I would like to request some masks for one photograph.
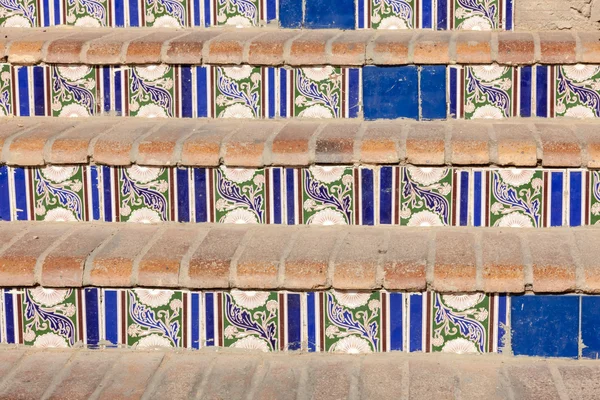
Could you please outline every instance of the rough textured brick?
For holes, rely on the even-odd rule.
[[[16,348],[10,348],[4,347],[0,353],[0,374],[4,377],[12,371],[14,370],[19,361],[24,355],[26,350],[24,347]]]
[[[340,234],[339,231],[330,229],[331,227],[320,228],[300,231],[290,252],[285,261],[285,273],[283,287],[291,289],[308,289],[306,288],[316,289],[328,287],[328,269],[330,260],[333,253],[336,242]]]
[[[90,253],[116,232],[118,228],[115,226],[91,226],[87,225],[76,229],[60,244],[49,253],[43,261],[41,275],[41,285],[49,287],[79,287],[82,285],[85,263]]]
[[[224,164],[228,166],[253,167],[259,167],[270,164],[270,155],[268,151],[268,146],[272,137],[282,128],[283,124],[261,121],[252,121],[242,125],[241,129],[237,131],[227,139],[223,145],[224,149],[223,160]]]
[[[36,31],[37,34],[29,35],[17,39],[11,42],[7,52],[8,56],[8,62],[12,64],[21,64],[25,65],[36,64],[43,60],[45,49],[51,41],[62,38],[71,34],[73,32],[67,31],[62,31],[44,32]]]
[[[360,142],[360,150],[359,159],[362,163],[385,164],[397,163],[404,158],[404,148],[400,154],[400,140],[405,139],[402,126],[395,122],[382,122],[367,123]]]
[[[102,118],[79,124],[72,128],[65,131],[54,137],[49,148],[46,145],[45,162],[52,164],[83,164],[88,163],[91,153],[89,148],[92,140],[97,137],[113,128],[118,129],[117,125],[120,121],[110,118]]]
[[[152,397],[157,399],[161,398],[166,399],[188,399],[194,397],[204,378],[210,370],[210,364],[214,357],[210,354],[190,353],[174,353],[165,355],[168,360],[164,361],[154,377],[150,386],[147,390],[152,388]]]
[[[163,31],[155,32],[137,39],[131,40],[128,45],[125,54],[125,64],[159,64],[161,61],[163,44],[168,41],[182,35],[180,31],[175,30],[173,31]]]
[[[200,122],[190,119],[185,119],[181,120],[173,119],[162,125],[156,130],[152,132],[137,144],[137,154],[135,158],[136,162],[142,165],[155,166],[167,166],[176,165],[179,160],[178,147],[178,143],[180,143],[187,137],[194,133],[196,129],[201,128],[204,122]]]
[[[523,258],[520,239],[514,231],[509,229],[489,231],[482,232],[481,240],[482,252],[482,271],[483,287],[477,289],[481,289],[487,293],[496,293],[500,292],[509,293],[519,293],[524,291],[525,273],[525,262]]]
[[[116,166],[130,165],[134,158],[132,151],[134,147],[134,143],[139,139],[150,132],[157,127],[157,121],[149,119],[136,118],[135,120],[128,120],[122,124],[98,138],[93,147],[93,157],[95,162],[105,164]]]
[[[205,47],[203,56],[203,60],[205,63],[230,65],[233,64],[241,64],[244,58],[244,46],[261,33],[258,31],[249,31],[243,30],[225,33],[210,40]]]
[[[116,286],[127,287],[131,286],[132,282],[132,274],[135,260],[157,231],[159,226],[126,226],[113,236],[111,240],[104,244],[86,264],[86,273],[84,276],[84,284],[88,285],[112,287]]]
[[[497,158],[491,161],[504,166],[533,166],[537,165],[537,144],[532,132],[526,124],[495,124],[493,127],[496,140],[496,150]]]
[[[539,134],[543,153],[542,164],[545,167],[577,167],[581,165],[581,150],[578,139],[574,132],[567,126],[557,126],[545,124],[536,124],[536,128]]]
[[[298,398],[298,393],[303,389],[299,386],[301,379],[302,373],[306,366],[305,361],[299,357],[288,357],[279,355],[272,358],[268,364],[268,371],[265,375],[260,385],[258,385],[254,394],[256,399],[267,399],[274,400],[279,399],[284,400],[292,398]]]
[[[364,228],[351,231],[344,239],[334,260],[333,286],[340,289],[373,289],[381,286],[377,279],[377,272],[380,254],[386,251],[385,235],[380,231],[374,231],[364,226]]]
[[[574,290],[576,286],[575,262],[571,256],[570,249],[571,236],[566,232],[551,231],[530,233],[527,237],[527,241],[532,262],[533,276],[533,290],[537,292],[562,292]]]
[[[358,359],[354,358],[330,355],[336,359],[329,359],[322,357],[313,359],[308,366],[308,379],[304,388],[306,394],[306,398],[316,399],[345,399],[350,398],[352,379],[356,367],[358,369]]]
[[[81,57],[85,60],[86,64],[97,64],[101,65],[122,64],[125,60],[124,48],[129,41],[138,39],[149,34],[150,31],[134,29],[132,30],[120,30],[112,35],[103,37],[92,41],[87,44],[87,50],[84,48],[85,58]]]
[[[51,138],[59,133],[64,131],[77,125],[79,121],[64,118],[59,120],[49,121],[33,129],[27,131],[14,138],[11,143],[6,158],[8,164],[23,166],[37,166],[45,164],[43,148]]]
[[[517,365],[513,364],[505,369],[515,398],[526,400],[542,399],[561,399],[555,385],[551,374],[546,363],[537,363],[528,365]]]
[[[250,393],[252,379],[255,373],[257,366],[257,359],[253,357],[238,355],[230,355],[224,354],[220,357],[218,357],[212,369],[206,385],[203,389],[199,398],[214,399],[239,399]]]
[[[590,168],[600,168],[600,137],[597,133],[597,128],[595,124],[581,124],[576,126],[576,132],[582,147],[582,166]]]
[[[179,281],[180,263],[182,259],[196,242],[199,237],[204,235],[207,231],[198,229],[192,226],[176,226],[174,227],[169,227],[163,230],[155,243],[141,259],[138,266],[137,284],[141,286],[154,287],[177,287]]]
[[[89,41],[94,40],[107,35],[111,31],[107,29],[100,29],[97,31],[91,31],[79,32],[75,34],[52,41],[48,46],[44,61],[48,63],[71,64],[76,64],[84,62],[81,57],[82,51],[85,45]]]
[[[292,238],[293,233],[276,226],[267,229],[260,229],[254,230],[248,233],[248,239],[237,263],[236,286],[240,288],[255,289],[272,289],[278,287],[278,277],[282,259]]]
[[[124,354],[114,366],[109,373],[109,379],[104,380],[105,387],[100,386],[100,391],[98,399],[107,400],[119,398],[122,399],[137,399],[141,398],[150,380],[162,361],[165,353],[159,352],[129,352]]]
[[[203,46],[210,40],[217,36],[222,34],[224,32],[211,30],[192,31],[189,34],[175,38],[169,41],[166,46],[166,50],[163,55],[163,62],[173,64],[185,64],[198,65],[202,63]]]
[[[294,39],[291,44],[289,52],[289,56],[286,57],[286,64],[294,66],[321,65],[327,64],[328,58],[326,50],[326,43],[331,39],[337,36],[339,32],[323,31],[316,31],[306,30],[301,36]]]
[[[367,48],[367,60],[370,60],[373,65],[400,65],[409,63],[409,45],[414,34],[411,32],[400,32],[393,31],[389,32],[378,33],[377,37],[371,42]]]
[[[567,394],[569,399],[593,400],[597,397],[600,390],[600,370],[596,364],[587,364],[585,365],[564,365],[558,367]]]
[[[446,124],[436,123],[421,122],[419,123],[410,125],[407,136],[406,145],[406,160],[408,164],[423,165],[444,165]]]
[[[350,164],[354,162],[354,147],[355,139],[360,128],[360,122],[350,121],[342,122],[331,122],[326,125],[319,134],[316,140],[315,159],[316,163],[331,164]]]
[[[455,125],[452,130],[452,136],[450,150],[450,163],[457,165],[482,165],[489,164],[490,160],[489,137],[489,125],[485,124],[480,124],[476,122],[472,122],[468,124]]]
[[[486,399],[506,399],[510,391],[510,387],[501,371],[499,371],[499,362],[493,362],[487,360],[476,364],[465,358],[461,358],[457,364],[457,374],[459,378],[459,387],[461,395],[461,399],[469,400]]]
[[[0,130],[0,162],[5,163],[10,153],[10,145],[7,145],[4,149],[4,145],[14,134],[15,138],[19,133],[35,127],[39,124],[40,120],[29,118],[14,120],[16,119],[7,120],[2,120],[2,130]]]
[[[531,33],[521,32],[498,32],[498,48],[497,63],[504,64],[522,65],[533,64],[535,61],[535,44],[533,35]]]
[[[280,65],[284,64],[284,56],[285,46],[288,41],[299,34],[297,31],[275,31],[271,32],[268,32],[253,39],[249,44],[248,55],[245,61],[251,65]]]
[[[580,51],[577,58],[578,62],[600,64],[600,32],[578,32],[577,35],[579,39],[580,45]]]
[[[458,31],[456,34],[456,63],[473,64],[492,64],[491,43],[491,39],[492,37],[490,32],[472,31]]]
[[[408,365],[409,375],[409,390],[408,396],[412,399],[454,399],[458,380],[455,376],[456,369],[446,364],[442,364],[433,360],[410,360]]]
[[[357,66],[361,66],[365,64],[366,58],[366,52],[367,46],[374,36],[374,33],[369,31],[359,31],[347,31],[342,35],[334,39],[331,43],[331,54],[329,58],[329,64],[334,65]]]
[[[0,54],[2,58],[7,57],[9,52],[8,51],[11,43],[15,40],[21,40],[35,38],[39,38],[39,31],[35,29],[29,29],[25,30],[17,29],[4,29],[3,33],[0,37]]]
[[[435,290],[439,290],[449,292],[474,291],[476,286],[475,234],[448,227],[443,231],[440,230],[436,232],[436,243],[434,269],[434,281],[432,286]]]
[[[448,64],[450,61],[449,49],[452,32],[448,31],[442,31],[438,32],[432,31],[428,32],[426,31],[419,34],[415,41],[413,52],[413,62],[416,64]]]
[[[240,245],[249,228],[242,225],[233,227],[213,227],[190,259],[187,277],[189,287],[208,288],[228,288],[229,284],[230,266],[233,256]]]
[[[224,121],[215,121],[204,124],[195,129],[197,131],[184,141],[181,156],[181,163],[188,166],[218,166],[220,163],[221,144],[225,138],[237,131],[240,127],[239,122],[231,121]]]
[[[392,232],[383,265],[384,277],[384,288],[390,290],[422,290],[426,289],[426,269],[429,246],[429,233],[421,228],[417,229],[404,228],[401,232],[396,229]]]
[[[570,32],[544,32],[540,37],[541,63],[546,64],[561,64],[572,63],[576,61],[576,44],[575,37]]]
[[[368,358],[363,361],[360,369],[359,382],[359,389],[362,399],[384,399],[396,396],[400,397],[404,390],[402,378],[407,372],[408,363],[402,362],[397,362],[391,363],[384,359],[380,358]]]
[[[583,287],[578,287],[578,289],[584,290],[588,293],[600,293],[600,260],[597,256],[598,243],[600,243],[600,232],[593,229],[574,230],[575,243],[578,250],[577,254],[580,259],[581,264],[585,267],[583,271]]]
[[[272,149],[272,161],[274,165],[299,166],[309,165],[314,159],[309,146],[311,139],[316,133],[320,125],[319,123],[315,122],[292,121],[285,125],[273,140]]]

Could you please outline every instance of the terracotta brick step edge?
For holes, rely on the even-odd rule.
[[[227,399],[255,398],[260,399],[368,398],[391,399],[414,399],[455,398],[456,393],[467,394],[466,398],[565,399],[593,399],[597,397],[597,381],[600,369],[596,360],[547,359],[501,356],[494,354],[431,354],[394,352],[369,354],[301,353],[297,352],[275,353],[210,347],[198,350],[141,349],[137,350],[119,349],[94,350],[82,349],[40,349],[7,347],[0,350],[0,397],[5,398],[82,398],[122,398],[124,392],[135,398],[189,399],[194,398]]]
[[[380,226],[376,227],[338,226],[334,227],[201,224],[163,224],[159,225],[96,223],[1,222],[0,227],[0,287],[16,287],[40,285],[48,287],[78,287],[82,286],[211,289],[311,290],[320,289],[372,290],[379,289],[410,291],[434,290],[446,293],[467,292],[522,293],[527,291],[561,293],[567,292],[600,293],[600,260],[597,256],[600,230],[593,228],[547,228],[539,229],[450,227],[422,228]]]
[[[31,166],[92,163],[125,167],[133,163],[149,166],[194,166],[211,167],[223,164],[231,167],[304,166],[315,164],[405,164],[423,166],[437,166],[448,165],[479,166],[491,165],[529,167],[531,166],[600,168],[600,138],[595,121],[532,119],[511,119],[495,122],[460,121],[420,122],[409,120],[364,121],[358,120],[290,120],[156,119],[104,117],[76,119],[41,117],[0,118],[0,164]]]
[[[600,63],[600,32],[505,32],[413,30],[409,31],[387,31],[291,30],[271,28],[235,29],[214,28],[174,30],[139,28],[97,29],[65,27],[39,29],[25,28],[0,28],[0,57],[16,64],[57,63],[62,64],[205,64],[230,65],[235,64],[304,66],[329,64],[342,66],[428,64],[491,64],[519,65],[539,63],[550,64]]]

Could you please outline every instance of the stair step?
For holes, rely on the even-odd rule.
[[[600,231],[590,228],[501,229],[497,228],[418,228],[338,226],[334,227],[225,225],[205,224],[184,225],[170,224],[50,223],[2,222],[0,226],[0,287],[25,287],[39,284],[48,287],[76,287],[89,286],[129,288],[139,286],[164,288],[212,289],[309,290],[322,289],[373,290],[379,289],[416,291],[429,290],[444,293],[468,292],[505,293],[522,293],[529,290],[539,293],[597,293],[600,289],[599,264],[594,252],[600,237]]]

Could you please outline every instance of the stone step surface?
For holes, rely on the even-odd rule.
[[[537,293],[600,292],[600,265],[594,252],[600,240],[600,231],[593,228],[554,228],[524,229],[435,227],[431,228],[330,226],[262,226],[258,225],[170,224],[50,223],[0,222],[0,287],[28,286],[65,287],[97,286],[104,287],[145,287],[209,289],[291,289],[295,290],[334,289],[367,290],[379,289],[416,291],[428,289],[444,293],[462,292],[517,293],[532,291]]]
[[[3,374],[0,383],[0,396],[6,398],[113,398],[126,396],[130,398],[210,399],[215,398],[239,399],[266,398],[273,399],[358,398],[405,399],[592,399],[597,397],[600,368],[597,362],[590,360],[573,361],[556,359],[520,358],[490,355],[483,356],[438,354],[430,355],[400,353],[369,355],[326,355],[297,353],[275,354],[234,351],[182,351],[109,349],[105,350],[82,350],[3,348],[0,353]]]
[[[600,136],[593,121],[569,120],[527,119],[434,122],[402,120],[384,121],[337,120],[267,121],[212,119],[157,120],[144,118],[92,117],[83,119],[43,117],[0,118],[0,164],[23,166],[94,164],[121,166],[135,164],[147,166],[180,166],[213,167],[221,165],[236,167],[290,166],[299,167],[315,164],[391,164],[425,166],[484,166],[549,167],[600,168]]]
[[[404,30],[362,31],[277,29],[272,27],[243,29],[219,28],[162,29],[132,28],[114,30],[106,28],[51,27],[42,29],[20,28],[0,28],[0,55],[11,63],[27,65],[41,63],[110,65],[123,64],[202,64],[231,65],[244,64],[274,66],[279,65],[300,66],[323,65],[357,66],[370,65],[443,64],[488,64],[495,63],[509,65],[600,63],[600,33],[592,31],[584,32],[513,32]]]

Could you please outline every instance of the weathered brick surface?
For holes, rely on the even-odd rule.
[[[547,64],[559,64],[572,63],[576,61],[576,41],[574,35],[569,32],[546,32],[538,36],[540,39],[540,53],[541,55],[540,62]]]
[[[76,121],[65,118],[53,120],[28,130],[13,138],[6,154],[6,160],[8,164],[24,166],[35,166],[44,165],[44,148],[46,144],[51,138],[64,131],[77,125]]]
[[[376,231],[364,227],[355,230],[344,237],[334,261],[333,274],[332,282],[334,287],[342,289],[374,289],[381,286],[381,282],[378,282],[377,275],[380,262],[380,254],[384,252],[386,248],[386,239],[385,234],[381,231]]]
[[[169,166],[177,164],[180,158],[179,150],[177,145],[190,136],[199,128],[201,129],[203,122],[199,122],[189,119],[184,119],[180,120],[172,120],[162,125],[156,130],[152,132],[137,143],[137,153],[135,157],[136,162],[142,165],[155,166]]]
[[[245,397],[250,391],[253,377],[257,368],[258,361],[255,357],[239,355],[236,356],[224,354],[215,360],[209,377],[206,384],[202,389],[199,398],[214,399],[237,399]]]
[[[216,166],[220,165],[221,147],[225,139],[240,129],[240,124],[230,121],[213,121],[197,127],[194,133],[185,140],[181,151],[181,163],[185,165],[194,166]]]
[[[490,232],[482,231],[481,241],[482,267],[482,277],[483,285],[480,289],[488,293],[508,292],[517,293],[524,291],[525,271],[526,267],[522,252],[521,241],[517,233],[510,229],[498,230]]]
[[[289,31],[285,32],[277,31],[269,32],[256,37],[249,43],[248,54],[244,61],[251,65],[284,65],[284,55],[286,43],[287,43],[293,38],[299,35],[299,31]]]
[[[314,161],[314,152],[310,148],[311,140],[319,128],[320,124],[315,122],[308,122],[292,121],[285,125],[274,139],[272,145],[272,162],[276,165],[302,166],[307,165]]]
[[[473,231],[469,232],[464,232],[456,229],[449,228],[436,231],[434,271],[433,272],[434,280],[433,289],[448,292],[454,291],[459,292],[473,291],[476,287],[476,273],[475,235]]]
[[[3,128],[0,132],[0,162],[5,163],[10,153],[9,146],[5,146],[5,144],[8,140],[10,142],[11,137],[17,137],[21,133],[33,128],[40,124],[41,121],[35,118],[26,118],[17,120],[13,119],[1,122],[3,122],[2,126]]]
[[[286,63],[293,66],[322,65],[327,64],[328,60],[326,45],[328,41],[336,37],[340,33],[333,31],[315,31],[307,30],[300,36],[294,39],[290,46],[289,55],[286,55]]]
[[[558,366],[557,369],[560,373],[566,393],[570,399],[579,399],[592,400],[596,397],[600,390],[600,368],[596,365],[591,364],[583,365],[566,365]]]
[[[256,398],[274,400],[279,399],[283,400],[291,398],[298,398],[299,393],[301,393],[303,389],[300,384],[303,373],[307,367],[304,358],[296,357],[278,356],[270,360],[267,371],[263,378],[257,386],[254,394]]]
[[[247,32],[243,31],[234,31],[225,33],[210,40],[205,46],[203,54],[203,60],[205,63],[230,65],[233,64],[240,64],[244,59],[244,49],[248,42],[249,42],[261,33],[255,31],[251,32]]]
[[[578,231],[574,232],[574,236],[581,264],[584,266],[582,276],[583,282],[579,283],[584,287],[577,287],[588,293],[600,293],[600,259],[596,256],[598,247],[598,243],[600,243],[600,231],[592,230],[587,230],[583,231]]]
[[[600,168],[600,137],[597,133],[597,128],[595,124],[581,124],[576,126],[576,133],[582,148],[582,167],[594,168],[595,169]]]
[[[366,50],[368,45],[374,37],[374,32],[357,30],[359,31],[350,31],[332,40],[330,49],[329,64],[333,65],[356,66],[364,65],[366,60]]]
[[[304,393],[304,398],[319,399],[346,399],[350,397],[353,383],[352,373],[358,370],[358,359],[353,358],[330,360],[322,357],[320,358],[314,358],[307,367],[308,378],[305,384]]]
[[[489,164],[490,160],[490,146],[489,125],[479,124],[473,121],[472,123],[454,127],[452,131],[450,150],[450,164],[461,165],[482,165]]]
[[[360,129],[360,122],[348,121],[327,124],[321,131],[316,138],[315,156],[315,162],[318,164],[352,164],[354,161],[354,149],[355,139]]]
[[[210,366],[214,359],[213,354],[200,354],[196,352],[186,352],[182,353],[176,353],[166,354],[160,369],[158,369],[151,382],[146,389],[145,393],[152,393],[152,398],[187,399],[195,397],[196,393],[200,388],[204,379],[210,371]]]
[[[413,62],[416,64],[448,64],[450,60],[450,56],[449,52],[450,48],[450,39],[453,32],[447,31],[442,31],[438,32],[430,31],[423,31],[415,40],[413,51]]]
[[[82,63],[82,51],[88,41],[94,40],[107,35],[110,31],[107,29],[101,29],[97,31],[88,31],[82,32],[55,40],[49,43],[44,61],[48,63],[71,64]]]
[[[497,62],[504,64],[512,64],[516,65],[533,64],[535,61],[535,46],[534,37],[531,33],[521,32],[498,32],[498,51]]]
[[[37,30],[34,34],[16,38],[11,42],[7,51],[8,61],[13,64],[22,64],[26,65],[39,63],[43,60],[46,49],[52,40],[56,40],[65,37],[74,33],[75,32],[62,30],[48,31],[44,30],[44,31]]]
[[[283,125],[278,123],[274,124],[270,122],[262,121],[252,121],[245,124],[225,141],[223,145],[224,148],[223,161],[225,165],[244,167],[259,167],[270,164],[270,153],[268,149],[274,136],[280,131]]]
[[[572,130],[566,127],[559,128],[552,125],[544,124],[536,124],[536,128],[540,138],[543,153],[542,164],[545,167],[573,167],[581,165],[581,150],[578,138]]]
[[[96,140],[93,147],[93,157],[95,161],[99,163],[118,166],[129,165],[133,162],[133,151],[135,142],[142,137],[150,132],[157,127],[157,121],[153,120],[128,120],[116,128],[107,132]]]
[[[51,164],[80,164],[87,163],[91,155],[90,144],[93,139],[108,131],[113,128],[117,129],[118,122],[111,118],[103,119],[95,119],[89,123],[81,123],[60,133],[51,140],[51,144],[45,147],[46,149],[44,161]]]
[[[490,32],[462,31],[458,31],[455,35],[455,48],[456,54],[455,58],[457,63],[472,64],[492,64],[492,37]]]
[[[195,31],[182,36],[176,37],[165,44],[164,54],[162,60],[164,62],[174,64],[185,64],[198,65],[202,63],[203,47],[205,43],[219,35],[222,34],[222,31],[200,30],[202,31]]]
[[[357,159],[364,163],[385,164],[389,164],[396,163],[404,159],[404,151],[400,154],[400,149],[404,150],[405,137],[404,127],[394,122],[383,121],[376,124],[370,124],[365,126],[364,131],[360,140],[360,150]]]
[[[531,256],[533,273],[533,290],[537,292],[562,292],[574,290],[576,287],[576,265],[571,253],[571,245],[572,237],[568,232],[560,231],[551,231],[549,232],[536,232],[528,235],[527,240]]]
[[[411,229],[410,232],[404,232],[405,227],[402,232],[396,231],[390,232],[390,238],[383,264],[384,282],[384,287],[391,290],[424,290],[426,287],[426,270],[429,251],[429,232],[421,229]]]
[[[126,44],[130,41],[138,39],[147,35],[151,32],[147,30],[132,29],[134,30],[119,30],[119,32],[88,42],[86,46],[87,50],[84,47],[83,51],[85,55],[81,57],[86,64],[96,64],[103,65],[120,64],[124,62],[125,56],[124,52]]]
[[[167,30],[152,33],[131,41],[128,44],[125,53],[125,64],[159,64],[162,59],[162,54],[163,44],[183,34],[178,31]]]
[[[411,360],[408,362],[409,382],[408,397],[416,399],[452,399],[457,391],[458,381],[454,375],[455,368],[448,365],[439,363],[434,360],[426,360]]]
[[[505,166],[533,166],[537,165],[537,143],[532,131],[527,124],[496,124],[493,128],[496,141],[495,151],[491,152],[497,156],[492,158],[492,162]]]
[[[445,147],[446,125],[442,123],[430,123],[416,123],[409,126],[406,142],[406,160],[408,164],[423,165],[443,165],[445,157]]]
[[[577,59],[578,62],[587,63],[593,63],[597,64],[600,63],[600,32],[578,32],[577,35],[580,45],[580,52],[578,52]]]
[[[512,391],[515,397],[523,400],[546,399],[555,399],[557,400],[561,398],[559,394],[547,364],[543,363],[534,364],[533,363],[525,365],[515,365],[505,368],[509,382],[512,388]]]
[[[107,374],[101,385],[99,385],[95,394],[99,394],[97,398],[105,400],[118,398],[127,399],[139,399],[144,393],[156,370],[164,357],[164,353],[160,352],[129,352],[123,354]]]
[[[377,37],[367,46],[367,59],[371,61],[372,64],[379,65],[385,65],[406,64],[412,61],[409,56],[410,43],[413,37],[413,34],[409,32],[378,32]]]

